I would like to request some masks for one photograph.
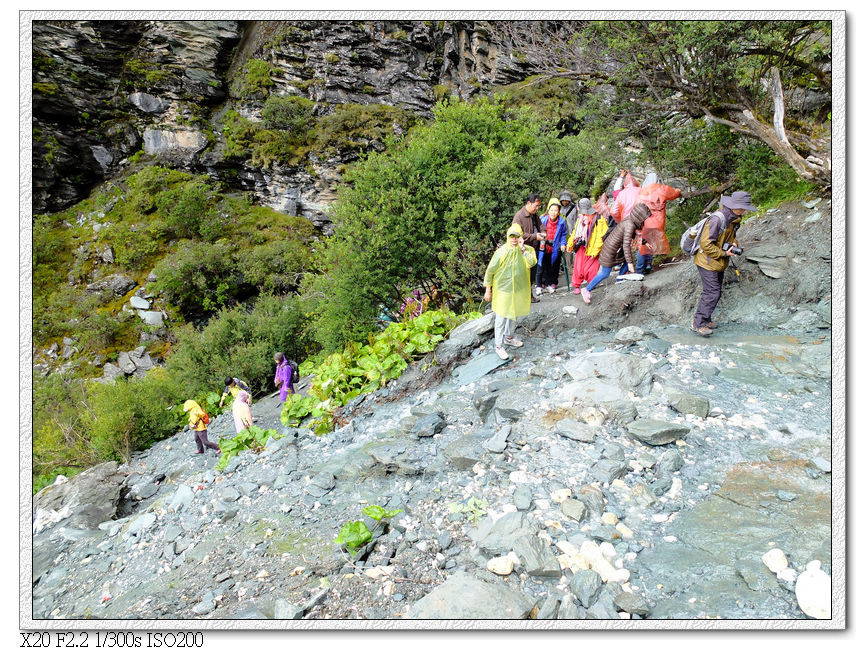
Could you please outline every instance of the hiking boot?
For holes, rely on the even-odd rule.
[[[556,290],[556,285],[549,285],[548,287],[547,285],[546,291],[551,294],[553,294]]]
[[[508,360],[510,357],[503,347],[496,346],[495,350],[497,355],[503,360]]]
[[[584,288],[580,290],[580,293],[583,299],[586,304],[590,304],[591,302],[591,293],[588,289]]]
[[[534,295],[535,297],[539,297],[542,294],[543,290],[541,286],[536,286],[534,290]]]
[[[515,347],[521,347],[525,344],[522,341],[513,337],[504,337],[504,344],[509,345]]]
[[[708,321],[710,322],[706,323],[706,327],[713,330],[717,328],[718,326],[718,324],[717,323],[713,321]]]
[[[708,326],[704,326],[697,328],[692,325],[691,330],[701,336],[706,337],[710,336],[714,333]]]

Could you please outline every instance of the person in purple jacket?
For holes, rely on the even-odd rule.
[[[274,379],[274,385],[280,388],[280,393],[279,397],[282,402],[287,401],[287,395],[295,392],[293,386],[294,380],[292,366],[282,353],[275,353],[274,360],[276,364],[276,371]]]

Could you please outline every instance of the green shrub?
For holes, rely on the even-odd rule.
[[[133,230],[129,225],[123,223],[112,226],[103,238],[103,242],[110,244],[114,253],[115,263],[125,269],[133,271],[140,271],[150,266],[153,262],[155,257],[160,250],[158,239],[154,235],[152,231],[146,228],[139,227]]]
[[[240,274],[236,268],[232,245],[228,241],[221,240],[211,244],[194,241],[187,243],[174,252],[167,255],[156,265],[155,269],[158,279],[155,284],[157,291],[164,292],[167,299],[186,314],[210,313],[234,302],[242,294]]]
[[[612,164],[613,148],[599,146],[617,138],[618,131],[592,131],[560,138],[529,111],[511,112],[500,102],[480,100],[472,104],[456,102],[436,105],[434,123],[415,127],[403,142],[391,142],[384,154],[373,153],[348,171],[331,213],[337,228],[328,240],[320,257],[325,275],[309,278],[309,292],[323,297],[317,304],[317,336],[325,349],[340,349],[345,342],[364,338],[374,327],[380,312],[398,308],[403,295],[420,286],[429,291],[433,285],[451,295],[456,305],[482,294],[483,272],[496,247],[503,242],[505,230],[529,193],[538,191],[545,197],[556,195],[565,187],[577,192],[587,189],[599,171]]]
[[[311,127],[310,123],[313,119],[313,111],[315,103],[303,97],[270,95],[265,102],[262,111],[262,116],[265,126],[269,129],[278,129],[287,131],[293,135],[301,135]]]
[[[230,460],[240,452],[247,449],[251,449],[257,453],[264,449],[267,441],[271,438],[278,439],[284,436],[278,435],[274,429],[266,430],[262,429],[256,425],[252,425],[232,438],[220,440],[220,449],[222,452],[220,459],[214,467],[215,471],[223,471],[227,466]]]
[[[271,64],[266,61],[258,59],[250,59],[245,64],[240,74],[235,81],[232,87],[234,96],[241,98],[246,98],[255,93],[259,93],[263,95],[267,94],[268,90],[274,83],[271,77],[272,69]]]
[[[311,263],[311,255],[308,247],[299,238],[277,240],[263,245],[241,251],[237,257],[237,268],[243,275],[244,281],[258,288],[261,292],[282,294],[295,290],[299,287],[304,273]]]
[[[296,297],[280,298],[273,296],[261,296],[250,310],[240,307],[222,310],[198,333],[189,326],[178,331],[178,342],[167,362],[168,369],[193,394],[221,386],[225,376],[235,376],[243,378],[255,392],[272,390],[274,371],[273,354],[280,351],[289,357],[300,360],[316,350],[307,331],[308,323],[300,302]]]
[[[204,179],[198,179],[170,190],[161,191],[156,197],[156,205],[168,228],[179,238],[188,238],[199,237],[207,241],[213,241],[222,231],[221,219],[213,207],[214,197],[212,190]]]
[[[384,104],[340,104],[335,107],[332,113],[319,118],[315,136],[314,148],[318,151],[340,151],[350,149],[365,149],[371,141],[384,142],[393,137],[393,125],[397,124],[405,132],[416,122],[416,117],[411,112]]]

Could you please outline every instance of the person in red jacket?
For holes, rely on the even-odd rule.
[[[665,234],[666,212],[666,202],[679,198],[681,194],[680,190],[661,183],[657,175],[653,172],[647,175],[643,182],[638,195],[638,202],[643,203],[649,207],[651,215],[644,223],[642,231],[644,240],[646,231],[659,230],[659,235],[652,236],[651,240],[661,242],[653,247],[641,243],[638,250],[638,259],[636,272],[645,275],[651,271],[652,259],[655,254],[666,254],[670,252],[669,243]]]

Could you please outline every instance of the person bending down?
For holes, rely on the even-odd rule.
[[[626,263],[628,271],[633,273],[635,269],[632,248],[634,240],[638,237],[637,232],[651,213],[649,209],[645,204],[639,203],[634,206],[629,215],[610,232],[603,244],[599,256],[599,271],[587,286],[581,290],[582,297],[588,305],[591,301],[591,291],[601,282],[609,276],[612,269],[616,264]]]

